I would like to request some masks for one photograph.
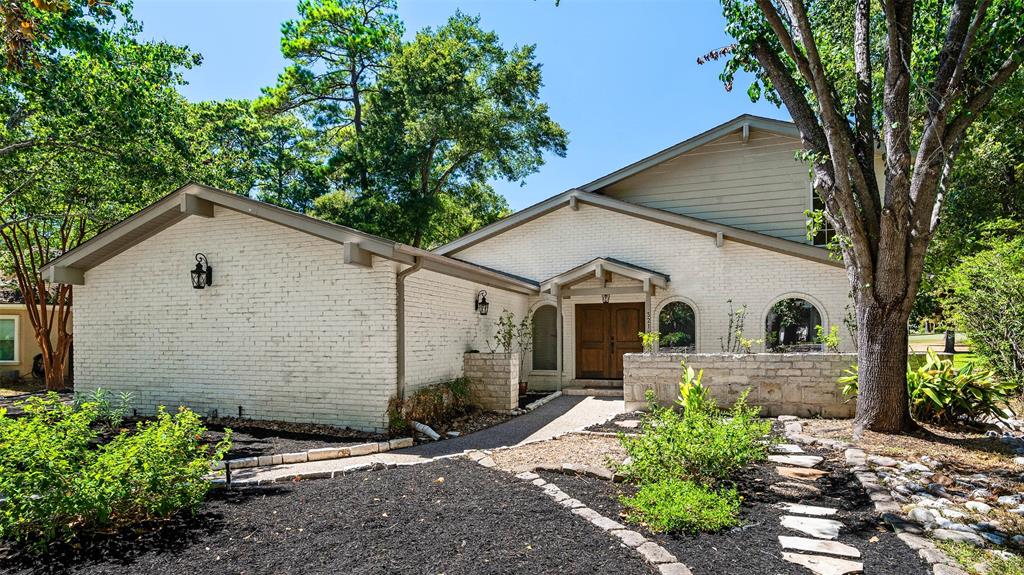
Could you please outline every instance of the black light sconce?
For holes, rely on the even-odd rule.
[[[212,286],[212,269],[205,255],[201,253],[196,253],[195,258],[197,263],[194,269],[190,272],[192,284],[194,289],[203,289],[207,286]]]
[[[486,316],[488,312],[489,307],[489,303],[486,298],[486,290],[481,290],[478,294],[475,303],[475,310],[478,311],[481,316]]]
[[[610,294],[609,294],[605,293],[607,294],[602,294],[602,303],[606,304],[609,303],[610,299]]]

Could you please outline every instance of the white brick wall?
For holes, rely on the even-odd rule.
[[[408,392],[429,384],[455,379],[463,374],[463,356],[466,351],[475,350],[488,352],[487,339],[493,340],[496,322],[504,309],[510,309],[519,320],[527,310],[527,296],[516,294],[454,278],[428,270],[419,270],[405,279],[406,369],[406,384]],[[476,296],[481,289],[486,290],[490,305],[488,316],[482,316],[473,308]]]
[[[366,429],[383,429],[386,404],[396,387],[395,274],[393,263],[375,257],[373,270],[342,263],[343,246],[217,206],[214,218],[190,217],[86,272],[86,284],[75,288],[75,366],[77,391],[88,391],[98,387],[136,393],[136,405],[146,411],[160,404],[172,407],[183,404],[204,413],[216,408],[222,414],[236,414],[240,404],[246,416],[345,425]],[[199,291],[192,289],[188,274],[197,251],[205,253],[214,269],[214,287]]]
[[[659,290],[652,302],[654,318],[663,304],[681,297],[696,307],[698,352],[720,352],[719,338],[727,331],[727,300],[732,299],[735,306],[748,305],[745,336],[757,339],[763,338],[766,313],[772,304],[785,296],[804,297],[819,306],[825,326],[839,325],[843,351],[853,349],[842,323],[849,297],[849,287],[844,269],[810,261],[727,240],[722,248],[716,248],[714,238],[581,203],[577,212],[565,207],[453,254],[457,258],[540,281],[547,279],[597,257],[611,257],[668,274],[672,277],[668,290]],[[599,296],[573,298],[565,301],[565,347],[564,363],[567,380],[573,377],[574,323],[573,305],[600,302]],[[611,301],[641,301],[640,295],[612,295]]]

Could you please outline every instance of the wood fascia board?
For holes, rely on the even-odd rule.
[[[596,277],[601,279],[606,271],[641,282],[648,281],[659,287],[666,287],[668,282],[667,276],[654,272],[639,270],[629,266],[622,265],[604,258],[598,258],[542,282],[540,288],[541,292],[550,291],[556,284],[565,288]]]
[[[44,274],[54,267],[76,268],[74,264],[104,248],[116,243],[125,235],[140,228],[171,211],[181,212],[181,200],[177,196],[177,192],[169,195],[115,225],[45,265],[43,269]],[[124,246],[119,252],[131,246]]]
[[[583,191],[594,192],[638,173],[642,171],[727,135],[746,126],[746,130],[753,128],[760,129],[794,137],[800,137],[798,128],[793,123],[774,119],[748,115],[742,115],[684,141],[662,150],[613,172],[579,187]]]
[[[569,203],[578,190],[569,190],[540,202],[459,238],[449,243],[434,249],[432,253],[443,255],[448,255],[467,248],[500,233],[510,230],[560,208]]]
[[[604,295],[631,294],[641,294],[645,293],[642,284],[635,286],[619,286],[599,288],[569,288],[561,290],[562,297],[569,298],[576,296]]]
[[[622,201],[602,195],[583,192],[579,194],[579,201],[628,215],[706,235],[717,239],[719,233],[726,239],[749,245],[838,267],[843,267],[842,263],[829,258],[828,251],[822,248],[770,236],[715,223],[700,219]]]
[[[228,209],[256,217],[318,237],[339,243],[358,243],[360,248],[375,255],[405,263],[412,263],[411,259],[396,257],[394,242],[359,232],[353,229],[323,221],[278,207],[224,191],[197,185],[196,195]]]

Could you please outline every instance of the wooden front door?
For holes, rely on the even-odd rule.
[[[576,378],[581,379],[623,379],[623,353],[642,352],[642,343],[638,333],[644,330],[644,304],[640,302],[630,303],[586,304],[576,305]]]

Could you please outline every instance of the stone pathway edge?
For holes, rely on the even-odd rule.
[[[897,537],[909,547],[917,552],[922,559],[931,566],[934,575],[968,575],[957,563],[928,539],[901,529],[902,520],[899,515],[901,509],[888,490],[881,485],[879,477],[867,467],[865,451],[841,441],[813,437],[803,433],[803,425],[793,416],[780,416],[779,421],[784,423],[784,435],[788,440],[807,445],[815,445],[836,450],[842,450],[847,464],[872,501],[876,510],[893,529]]]
[[[377,453],[384,453],[392,450],[410,447],[414,446],[414,440],[411,436],[394,439],[340,447],[332,447],[318,448],[300,452],[231,459],[216,462],[211,465],[211,470],[216,471],[224,470],[228,465],[233,470],[267,467],[284,464],[303,463],[310,461],[341,459]]]
[[[530,483],[538,487],[554,501],[609,535],[618,538],[621,544],[633,550],[646,562],[657,569],[660,575],[692,575],[690,569],[665,548],[646,538],[638,532],[629,529],[624,525],[599,513],[563,491],[555,484],[546,481],[534,472],[521,472],[513,476],[519,480]],[[496,464],[486,451],[471,451],[466,453],[467,457],[485,468],[496,468]]]

